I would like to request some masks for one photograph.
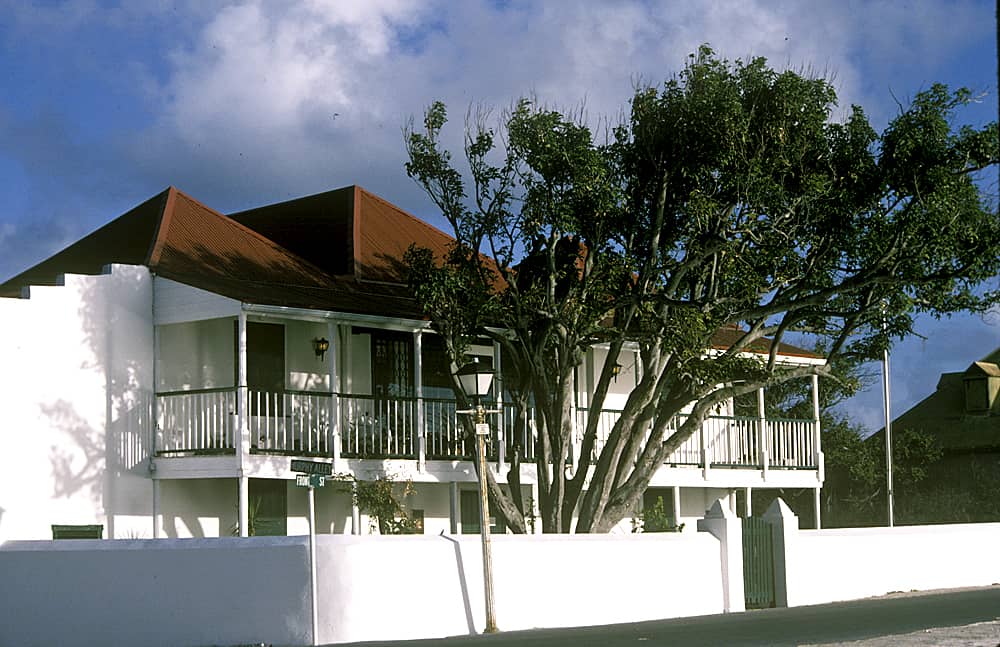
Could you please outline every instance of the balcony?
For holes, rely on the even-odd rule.
[[[251,454],[310,456],[368,459],[465,460],[472,457],[472,446],[467,446],[454,401],[423,398],[378,398],[372,396],[293,391],[274,393],[250,389],[247,395],[247,420]],[[700,431],[692,435],[665,459],[665,465],[679,467],[818,470],[815,421],[809,420],[768,419],[714,416],[705,419]],[[157,397],[158,427],[157,456],[235,455],[237,447],[237,392],[232,388],[160,393]],[[493,425],[490,460],[502,460],[516,443],[523,462],[535,462],[535,412],[528,410],[524,424],[515,424],[516,409],[505,403],[501,419]],[[621,411],[603,410],[598,425],[595,453],[600,451]],[[578,433],[582,433],[589,413],[579,408],[576,421]],[[671,422],[669,429],[674,431],[684,420],[680,415]],[[336,438],[332,420],[339,419]],[[506,438],[506,446],[501,448],[498,438]],[[576,437],[574,447],[579,448],[580,437]]]

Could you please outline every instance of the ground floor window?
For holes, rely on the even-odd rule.
[[[460,496],[461,534],[476,534],[480,533],[480,507],[479,494],[478,490],[462,490]],[[491,533],[500,534],[506,531],[505,526],[500,523],[499,518],[495,515],[491,515],[491,524],[490,529]]]
[[[652,487],[646,490],[643,496],[643,505],[642,520],[644,532],[661,532],[673,529],[677,524],[677,512],[674,508],[673,488]]]
[[[287,536],[287,481],[278,479],[249,479],[249,499],[250,535],[259,536]]]
[[[51,525],[53,540],[76,539],[103,539],[103,525]]]

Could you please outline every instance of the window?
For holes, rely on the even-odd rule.
[[[436,335],[422,335],[422,367],[421,371],[423,395],[426,398],[452,400],[454,396],[450,374],[450,365],[441,338]]]
[[[413,368],[413,334],[378,330],[371,331],[372,355],[372,373],[373,395],[377,398],[381,397],[394,398],[412,398],[414,391]]]
[[[53,540],[76,539],[103,539],[103,525],[52,525]]]
[[[966,410],[969,412],[986,412],[989,408],[988,386],[987,379],[985,377],[971,379],[967,378],[964,380],[966,401]]]
[[[480,503],[478,490],[463,490],[460,494],[460,507],[461,529],[461,534],[477,534],[481,532],[480,523]],[[501,534],[506,532],[506,527],[500,523],[499,518],[492,514],[490,519],[491,523],[490,529],[491,533]]]
[[[673,528],[677,523],[677,517],[673,504],[673,488],[661,488],[653,487],[646,490],[643,495],[643,532],[662,532]]]
[[[286,480],[268,479],[249,479],[249,500],[250,534],[256,536],[285,536],[287,532],[287,484]]]

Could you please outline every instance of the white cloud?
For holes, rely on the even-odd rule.
[[[162,90],[166,102],[158,124],[159,135],[225,164],[235,150],[253,156],[261,173],[299,175],[311,168],[327,171],[336,166],[329,159],[371,148],[401,153],[399,129],[409,114],[417,114],[433,99],[442,98],[458,115],[473,101],[503,106],[530,92],[548,103],[571,108],[585,101],[591,117],[623,111],[635,80],[658,83],[681,67],[687,54],[706,42],[731,59],[763,54],[775,65],[802,68],[833,77],[845,104],[878,102],[874,112],[889,114],[891,101],[888,89],[872,79],[893,78],[893,71],[940,59],[937,53],[955,45],[955,36],[939,36],[942,20],[967,27],[975,20],[974,5],[958,3],[913,11],[899,9],[896,3],[830,4],[719,1],[711,3],[580,2],[572,4],[514,2],[502,9],[489,2],[433,3],[399,0],[360,3],[328,0],[273,4],[260,0],[221,7],[189,42],[170,54],[171,73]]]

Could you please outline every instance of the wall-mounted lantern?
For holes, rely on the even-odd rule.
[[[329,341],[324,338],[314,338],[312,341],[313,348],[316,356],[321,362],[325,359],[325,355],[329,349]]]

